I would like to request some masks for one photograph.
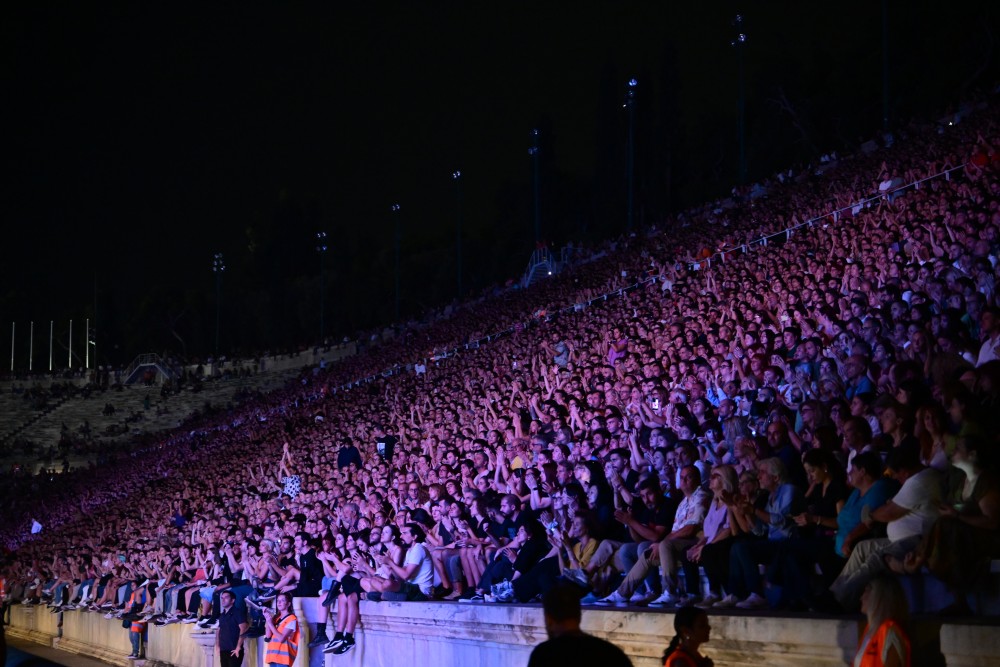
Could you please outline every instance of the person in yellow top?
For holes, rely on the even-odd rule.
[[[593,528],[589,515],[583,512],[577,512],[573,516],[566,532],[555,530],[549,530],[549,539],[558,557],[558,561],[562,576],[585,589],[590,589],[590,582],[585,570],[598,546],[598,540],[592,536]]]
[[[904,627],[908,619],[908,609],[905,594],[897,579],[888,575],[879,575],[866,586],[861,599],[861,608],[867,619],[867,625],[861,639],[857,653],[853,662],[854,667],[910,667],[911,663],[910,643]]]
[[[275,611],[268,608],[263,609],[265,618],[267,641],[266,653],[264,663],[270,666],[281,666],[290,667],[295,661],[297,655],[300,636],[297,620],[292,610],[292,597],[290,593],[284,592],[278,594],[275,600]]]

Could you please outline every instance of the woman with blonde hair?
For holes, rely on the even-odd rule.
[[[681,565],[684,571],[687,588],[687,596],[683,599],[686,604],[696,603],[704,607],[710,607],[722,598],[722,585],[728,578],[729,551],[732,544],[733,531],[730,526],[729,508],[725,499],[737,491],[738,477],[735,469],[729,465],[719,465],[712,468],[709,478],[709,489],[713,495],[703,523],[702,538],[682,554]],[[700,593],[698,565],[703,567],[709,583],[709,593],[702,601]]]
[[[898,580],[889,575],[881,575],[874,578],[866,587],[861,599],[861,609],[867,618],[867,624],[859,644],[859,648],[853,662],[854,667],[909,667],[911,663],[910,643],[904,627],[908,621],[908,608],[905,594]]]

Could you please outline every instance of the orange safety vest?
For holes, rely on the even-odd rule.
[[[902,643],[899,648],[902,652],[901,658],[904,667],[909,667],[911,663],[910,646],[909,639],[901,627],[891,619],[887,619],[878,627],[865,644],[864,637],[868,632],[867,626],[862,637],[862,643],[859,647],[859,651],[863,651],[859,661],[856,657],[855,663],[861,667],[883,667],[882,655],[885,647],[887,638],[892,630],[894,639],[898,639]]]
[[[664,667],[697,667],[697,662],[694,657],[690,655],[682,649],[677,648],[670,654],[664,662]]]
[[[137,601],[136,597],[137,593],[140,593],[140,591],[133,591],[129,599],[128,608],[130,612],[131,612],[135,604],[144,605],[145,603],[145,589],[141,589],[142,593]],[[130,627],[130,632],[143,633],[146,631],[147,623],[140,620],[132,620]]]
[[[268,641],[264,663],[274,663],[290,667],[296,659],[300,634],[294,614],[289,613],[276,624],[277,635],[283,635],[290,625],[294,625],[295,629],[283,642],[274,637]]]

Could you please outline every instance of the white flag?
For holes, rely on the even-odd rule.
[[[38,521],[33,519],[31,529],[31,534],[36,534],[42,531],[43,526]]]

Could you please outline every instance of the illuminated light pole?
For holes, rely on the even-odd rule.
[[[737,14],[732,23],[736,31],[736,34],[730,45],[736,50],[738,66],[738,129],[739,151],[739,183],[743,184],[746,180],[745,103],[745,60],[744,51],[747,40],[747,35],[744,31],[744,18],[743,14]]]
[[[328,250],[327,240],[327,235],[326,231],[316,232],[316,239],[317,241],[316,250],[320,257],[320,267],[321,271],[320,276],[320,343],[322,344],[325,339],[325,257]]]
[[[634,165],[635,143],[634,133],[635,117],[635,96],[637,85],[637,80],[633,78],[628,81],[625,105],[628,115],[627,169],[627,232],[632,232],[634,219]]]
[[[455,169],[451,176],[455,183],[456,201],[456,267],[457,295],[460,300],[463,294],[462,267],[462,200],[461,171]]]
[[[537,127],[531,130],[532,144],[528,151],[533,163],[534,199],[534,224],[535,238],[536,246],[541,240],[541,218],[540,195],[540,132]]]
[[[398,323],[400,315],[400,255],[401,235],[400,206],[398,203],[391,206],[394,220],[394,321]]]
[[[212,269],[216,277],[216,316],[215,339],[215,349],[216,363],[218,360],[220,337],[221,313],[221,287],[223,274],[226,268],[225,266],[223,254],[219,252],[213,256]]]
[[[88,358],[88,363],[87,367],[89,370],[89,352],[91,347],[93,347],[93,351],[94,367],[97,368],[96,335],[96,330],[91,330],[89,326],[89,321],[88,319],[87,336]]]
[[[67,368],[71,370],[72,368],[72,337],[73,323],[72,318],[69,322],[68,350],[68,364]]]

